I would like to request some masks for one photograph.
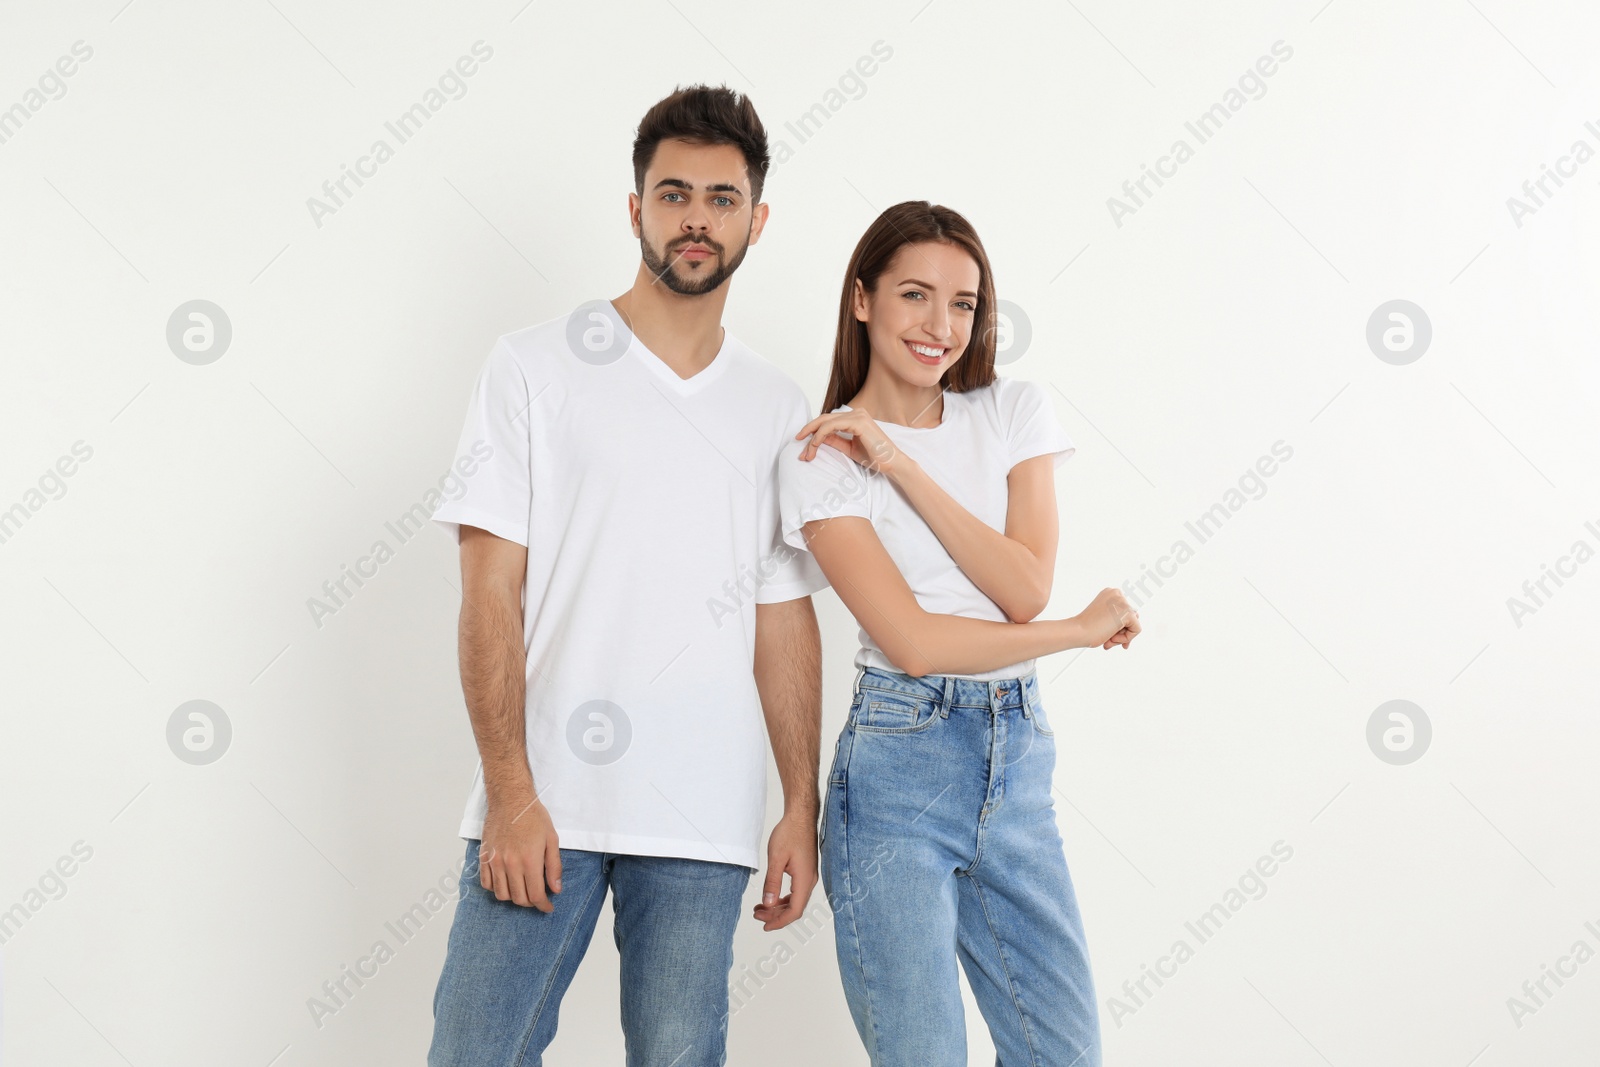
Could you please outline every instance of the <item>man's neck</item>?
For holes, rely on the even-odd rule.
[[[641,263],[632,288],[612,301],[622,314],[631,332],[647,348],[683,378],[693,377],[712,363],[723,345],[721,318],[729,287],[726,281],[715,290],[704,295],[688,296],[672,292]]]

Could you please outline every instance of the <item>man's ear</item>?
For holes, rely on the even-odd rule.
[[[867,298],[862,281],[858,278],[853,281],[854,289],[852,302],[856,319],[865,323],[868,319]]]
[[[628,208],[633,235],[636,239],[642,237],[642,198],[639,194],[630,192],[628,196]]]
[[[758,240],[765,227],[769,214],[769,209],[766,201],[755,205],[752,210],[752,221],[749,238],[747,244],[754,245]]]

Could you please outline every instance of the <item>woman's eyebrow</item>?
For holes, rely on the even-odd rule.
[[[904,285],[916,285],[929,290],[933,290],[937,287],[920,280],[912,278],[902,280],[899,284]],[[971,291],[962,290],[956,293],[955,296],[970,297],[976,300],[977,294]]]

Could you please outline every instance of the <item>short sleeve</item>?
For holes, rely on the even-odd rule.
[[[529,543],[532,496],[530,453],[530,396],[524,373],[504,337],[496,343],[482,369],[473,390],[449,476],[440,483],[444,499],[431,516],[460,544],[460,525],[475,526],[522,545]]]
[[[870,474],[852,459],[829,445],[820,446],[812,459],[803,462],[799,457],[805,446],[806,441],[794,441],[785,447],[780,458],[779,484],[783,539],[790,546],[810,557],[802,527],[813,520],[850,516],[870,519]]]
[[[1049,453],[1054,456],[1054,468],[1060,468],[1075,452],[1075,446],[1057,419],[1053,405],[1045,387],[1036,382],[1014,379],[1006,393],[1002,414],[1007,436],[1008,470],[1024,460]]]
[[[784,446],[807,421],[808,406],[803,392],[795,385],[780,424],[785,427],[760,494],[760,541],[763,553],[757,571],[760,581],[754,599],[757,604],[780,603],[811,595],[827,587],[829,582],[810,552],[796,550],[784,541],[782,529],[779,476],[783,456],[788,449]]]

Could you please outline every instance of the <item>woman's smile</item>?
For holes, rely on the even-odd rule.
[[[942,362],[950,349],[946,346],[904,340],[905,345],[908,349],[919,362],[928,365],[937,365]]]

